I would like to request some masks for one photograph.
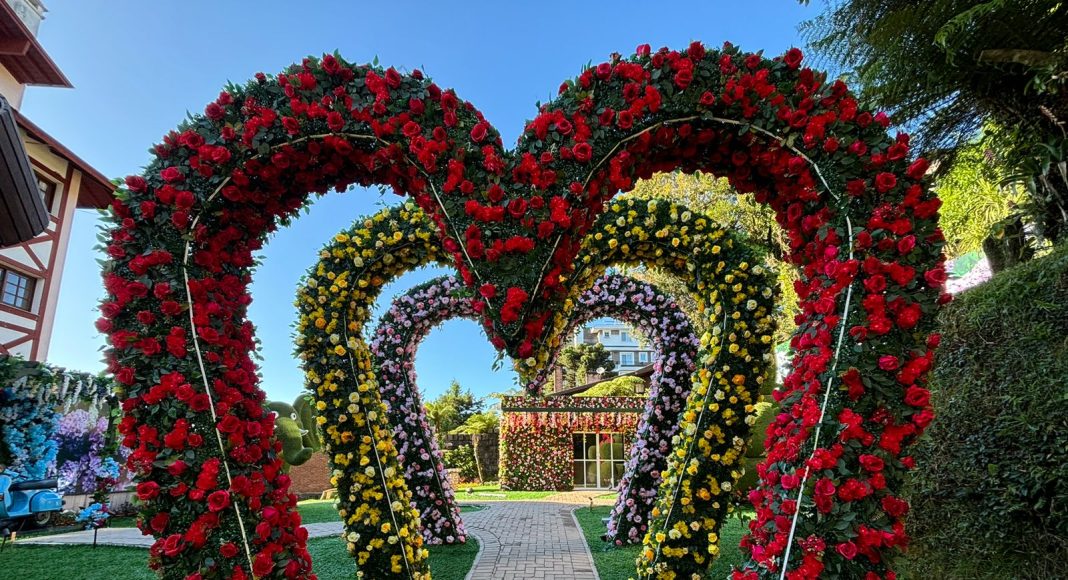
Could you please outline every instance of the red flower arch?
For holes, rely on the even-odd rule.
[[[515,358],[524,375],[536,369],[551,315],[568,294],[566,278],[586,232],[608,198],[658,170],[706,171],[729,177],[734,187],[771,206],[791,240],[790,260],[800,268],[801,325],[791,344],[796,354],[782,394],[784,412],[773,425],[761,486],[752,496],[758,513],[745,544],[755,563],[742,576],[776,575],[784,567],[798,577],[813,577],[832,565],[843,577],[888,576],[893,554],[905,541],[897,492],[910,465],[906,447],[932,419],[923,387],[937,337],[928,336],[944,279],[936,198],[920,183],[927,166],[921,159],[909,164],[908,136],[889,137],[886,116],[862,111],[844,84],[803,67],[797,49],[772,60],[728,46],[718,52],[696,42],[683,51],[639,49],[636,55],[590,67],[540,110],[512,152],[503,150],[498,133],[472,106],[416,73],[349,64],[334,56],[308,60],[271,79],[262,75],[245,87],[230,89],[163,141],[142,177],[130,177],[114,205],[100,329],[110,335],[109,366],[125,389],[123,431],[143,501],[143,529],[157,537],[151,562],[168,573],[198,571],[203,577],[306,577],[311,569],[299,523],[250,356],[254,333],[246,318],[253,253],[273,229],[289,220],[313,192],[379,183],[411,197],[431,216],[465,283],[480,289],[483,320],[494,344]]]

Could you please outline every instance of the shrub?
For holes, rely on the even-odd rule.
[[[479,481],[479,476],[474,451],[472,445],[463,445],[454,449],[444,451],[443,458],[446,467],[458,469],[462,481]]]
[[[932,398],[938,417],[915,452],[918,468],[910,491],[912,506],[908,524],[914,539],[907,564],[914,578],[1068,578],[1068,361],[1068,247],[1062,247],[1050,255],[1002,273],[989,282],[963,294],[942,313],[943,338],[932,379]]]
[[[636,397],[643,396],[636,393],[640,389],[644,389],[645,383],[641,378],[629,375],[624,375],[598,384],[583,392],[575,395],[581,397],[609,397],[613,396]]]

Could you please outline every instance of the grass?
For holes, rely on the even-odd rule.
[[[499,485],[493,484],[471,485],[461,484],[456,491],[456,496],[459,501],[471,499],[493,501],[538,500],[559,493],[554,491],[520,491],[502,490]]]
[[[592,508],[579,508],[574,511],[590,549],[596,568],[601,580],[626,580],[635,576],[635,562],[641,550],[641,545],[619,547],[603,542],[600,537],[605,531],[605,526],[602,520],[610,514],[611,506],[601,506]],[[731,517],[720,530],[720,557],[715,560],[705,578],[721,579],[727,577],[733,565],[742,563],[743,559],[738,544],[745,531],[745,527],[736,517]]]
[[[23,580],[55,580],[62,570],[77,571],[78,580],[156,580],[156,576],[147,566],[148,551],[144,549],[108,546],[93,547],[80,545],[56,546],[9,545],[0,554],[0,570],[4,570],[2,577]],[[314,571],[321,580],[347,580],[355,577],[354,560],[349,556],[341,539],[336,536],[310,539],[307,546],[313,557]],[[462,580],[472,565],[479,549],[478,542],[471,537],[466,544],[454,546],[430,546],[430,564],[435,580]]]

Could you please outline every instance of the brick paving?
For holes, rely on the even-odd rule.
[[[480,541],[481,551],[474,566],[467,576],[467,580],[599,580],[588,547],[572,512],[578,506],[589,506],[591,497],[594,505],[611,505],[614,499],[603,492],[587,492],[578,491],[554,494],[536,501],[477,501],[486,508],[462,515],[468,531]],[[153,543],[152,537],[143,535],[135,528],[104,528],[99,530],[98,544],[147,548]],[[92,531],[79,531],[60,534],[19,539],[18,544],[61,545],[93,543]],[[306,524],[310,537],[321,537],[341,534],[341,522]]]

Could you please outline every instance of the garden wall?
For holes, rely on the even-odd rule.
[[[289,473],[291,480],[290,491],[302,497],[318,497],[324,491],[332,489],[330,469],[327,456],[321,452],[315,452],[308,461],[303,464],[292,467]]]
[[[481,468],[484,481],[497,481],[499,473],[499,434],[495,432],[482,434],[446,434],[439,437],[442,452],[455,449],[467,445],[472,447],[477,457]]]

